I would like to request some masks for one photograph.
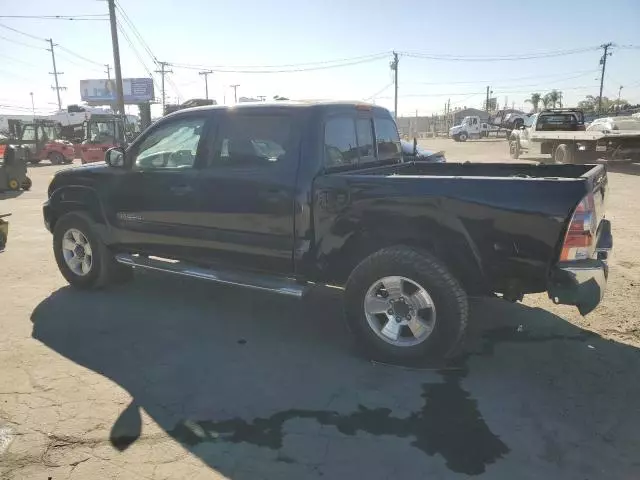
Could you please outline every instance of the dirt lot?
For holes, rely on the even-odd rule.
[[[0,479],[273,479],[280,478],[455,479],[473,477],[497,479],[640,479],[640,382],[640,330],[638,288],[640,280],[640,217],[637,213],[640,170],[631,166],[611,172],[608,216],[613,221],[615,246],[608,291],[604,302],[586,319],[572,308],[555,306],[543,295],[528,296],[522,305],[493,300],[472,300],[471,329],[463,359],[443,369],[408,369],[369,363],[355,352],[341,322],[339,293],[318,290],[303,302],[192,281],[141,274],[129,285],[102,292],[80,292],[70,289],[59,274],[51,253],[51,236],[43,227],[40,207],[55,166],[31,167],[34,190],[15,196],[0,193],[0,212],[12,212],[8,249],[0,257]],[[460,143],[438,138],[424,145],[447,153],[448,160],[506,161],[505,140]]]

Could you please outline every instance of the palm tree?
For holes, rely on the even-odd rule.
[[[561,97],[561,93],[554,89],[552,91],[547,94],[549,101],[549,103],[554,107],[552,108],[556,108],[556,106]]]
[[[544,109],[549,108],[551,105],[552,104],[551,99],[549,94],[547,92],[541,99],[542,104]]]
[[[534,113],[538,112],[538,108],[541,100],[542,100],[542,97],[540,93],[532,93],[530,98],[524,101],[532,104],[534,111]]]

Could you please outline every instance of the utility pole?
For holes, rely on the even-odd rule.
[[[32,107],[33,118],[35,122],[35,111],[34,100],[34,96],[33,92],[30,92]]]
[[[67,87],[59,87],[58,76],[64,74],[64,72],[58,72],[56,66],[55,56],[54,51],[54,45],[52,39],[47,39],[50,44],[50,49],[47,49],[52,53],[53,72],[50,72],[51,75],[54,75],[55,85],[52,89],[56,90],[58,105],[59,110],[62,110],[60,92],[60,90],[65,90]]]
[[[122,79],[120,60],[117,25],[115,10],[115,0],[108,0],[108,7],[109,11],[111,32],[113,56],[114,56],[114,64],[116,88],[116,101],[117,111],[125,118],[125,112]]]
[[[563,93],[561,92],[559,92],[559,100],[560,108],[563,108],[563,105],[562,101],[563,97]]]
[[[486,99],[485,108],[488,113],[489,111],[489,100],[490,90],[490,86],[487,86],[486,89]]]
[[[617,106],[619,110],[620,108],[621,91],[621,90],[625,87],[621,86],[623,85],[619,86],[618,99]]]
[[[394,60],[390,63],[390,67],[394,72],[394,118],[397,119],[398,115],[398,67],[399,59],[398,55],[394,50],[393,54]]]
[[[208,75],[213,73],[213,71],[211,70],[205,70],[207,71],[203,71],[199,72],[199,75],[203,75],[204,76],[205,84],[205,97],[208,101],[209,97],[208,86]]]
[[[155,72],[161,74],[161,83],[162,105],[163,116],[164,115],[165,109],[165,102],[166,98],[165,93],[165,74],[169,73],[173,73],[172,70],[168,70],[165,68],[169,65],[168,62],[157,62],[160,66],[160,70],[155,70]]]
[[[607,56],[612,54],[607,50],[614,45],[610,42],[602,45],[601,46],[604,50],[603,56],[601,57],[600,64],[602,65],[602,69],[600,81],[600,90],[598,100],[598,113],[601,113],[602,103],[603,85],[605,73]]]
[[[108,80],[111,80],[110,70],[111,68],[109,64],[105,64],[106,70],[105,72],[107,75]]]
[[[241,85],[237,84],[233,84],[235,85],[230,85],[230,87],[234,89],[234,103],[237,103],[237,88]]]

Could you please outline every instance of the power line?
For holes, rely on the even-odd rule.
[[[14,32],[28,37],[37,40],[42,41],[46,41],[46,39],[30,34],[14,28],[8,26],[0,23],[0,27],[3,28],[10,30]]]
[[[120,31],[133,52],[145,70],[153,80],[154,84],[156,83],[152,73],[133,44],[133,43],[120,22],[118,20],[118,27],[119,31]]]
[[[99,62],[94,61],[87,58],[62,46],[58,44],[56,44],[57,47],[68,54],[72,55],[80,59],[97,66],[102,67],[104,66],[104,64]]]
[[[0,18],[33,19],[56,20],[86,21],[101,21],[108,20],[108,16],[105,18],[87,18],[90,17],[104,17],[104,14],[97,14],[95,15],[76,15],[72,16],[50,15],[38,16],[16,15],[0,15]]]
[[[47,50],[43,47],[40,47],[32,45],[20,41],[14,40],[0,35],[0,39],[2,39],[19,45],[35,49],[42,50]]]
[[[131,30],[134,35],[152,59],[155,64],[159,63],[156,56],[153,53],[150,48],[141,35],[135,26],[133,22],[128,16],[120,4],[116,1],[116,7]]]
[[[394,84],[393,80],[392,82],[388,84],[378,91],[372,95],[364,98],[365,102],[367,100],[371,100],[375,98],[386,90]]]
[[[4,58],[10,61],[16,62],[21,64],[37,68],[39,66],[32,63],[26,62],[20,59],[15,58],[4,54],[0,54],[0,57]]]
[[[501,82],[505,82],[525,80],[541,78],[562,77],[569,75],[578,74],[583,75],[594,73],[594,69],[589,69],[591,70],[576,71],[545,75],[537,75],[502,79],[482,80],[462,81],[458,81],[450,82],[452,81],[440,82],[403,82],[403,84],[435,85],[444,85],[467,84],[481,84]]]
[[[463,56],[444,54],[436,54],[416,52],[399,52],[401,55],[414,58],[435,60],[452,61],[513,61],[556,57],[570,55],[598,50],[601,47],[594,46],[576,49],[555,51],[537,53],[499,56],[486,57],[480,56]]]
[[[468,96],[484,94],[487,92],[485,91],[479,91],[475,92],[463,92],[445,93],[423,94],[410,94],[400,95],[400,97],[430,97],[453,96],[468,95]],[[585,86],[580,86],[563,88],[563,90],[571,90],[592,89],[597,87],[592,85],[583,85]],[[516,93],[525,94],[530,92],[527,90],[500,90],[499,94],[500,93]],[[394,97],[388,96],[383,97],[378,97],[381,98],[390,99]]]
[[[386,53],[382,55],[367,57],[362,59],[349,62],[344,62],[339,64],[325,65],[320,65],[313,67],[290,68],[284,69],[251,69],[249,70],[235,69],[231,67],[220,68],[213,66],[184,64],[176,63],[171,63],[172,67],[196,70],[208,69],[214,72],[225,73],[259,74],[280,73],[288,73],[312,71],[346,67],[370,62],[379,60],[388,56]]]

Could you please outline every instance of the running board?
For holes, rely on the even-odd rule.
[[[114,259],[119,263],[133,267],[164,272],[201,279],[223,284],[238,286],[301,298],[309,285],[308,283],[301,284],[294,279],[276,277],[252,273],[216,270],[200,267],[175,260],[151,256],[149,257],[127,254],[117,254]]]

